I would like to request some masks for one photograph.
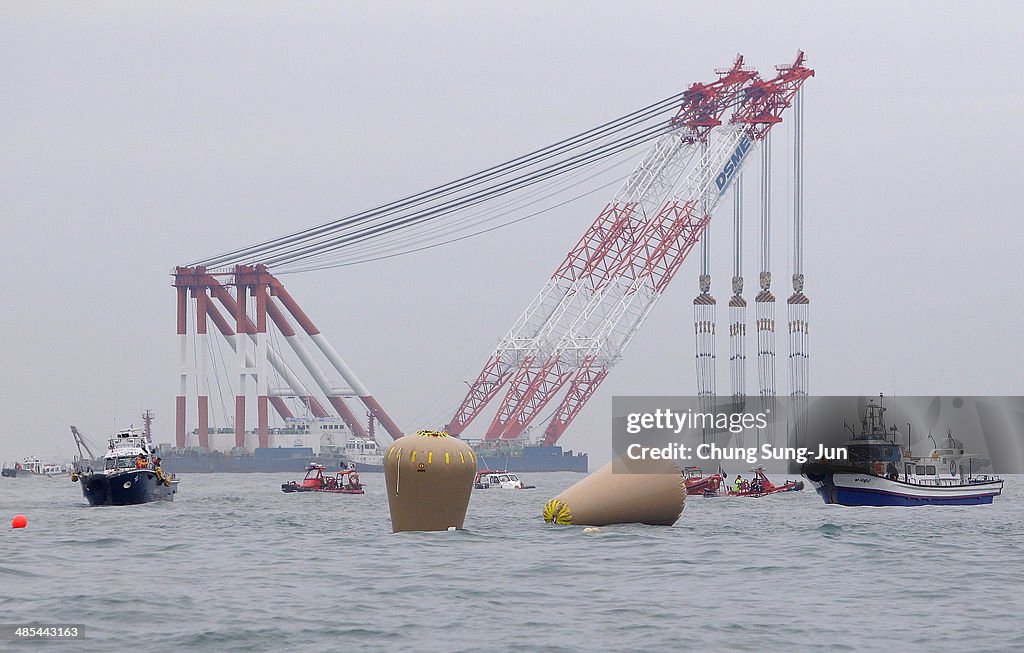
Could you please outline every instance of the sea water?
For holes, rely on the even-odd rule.
[[[811,489],[759,498],[689,497],[683,517],[673,527],[607,526],[596,533],[543,523],[540,514],[545,501],[583,477],[571,473],[525,474],[536,490],[474,490],[464,531],[391,534],[382,474],[363,474],[367,495],[284,494],[279,487],[291,474],[183,474],[175,502],[122,507],[90,507],[69,478],[0,479],[0,624],[83,624],[84,642],[0,642],[0,650],[41,647],[82,650],[339,651],[449,651],[496,652],[748,650],[774,651],[949,650],[1019,650],[1024,648],[1024,501],[1024,477],[1010,477],[992,506],[886,508],[826,506]],[[12,530],[9,519],[19,512],[29,517],[28,528]]]

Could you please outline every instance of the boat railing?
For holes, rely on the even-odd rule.
[[[914,477],[912,482],[918,485],[941,487],[959,487],[1002,481],[1000,477],[993,475],[974,476],[961,478],[928,478]]]

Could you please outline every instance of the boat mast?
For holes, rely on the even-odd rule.
[[[144,424],[145,435],[147,443],[152,444],[151,428],[153,419],[156,417],[151,410],[147,409],[142,413],[142,417]]]

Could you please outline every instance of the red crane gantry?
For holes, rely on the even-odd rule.
[[[753,147],[766,136],[812,71],[804,66],[801,52],[793,65],[780,67],[778,76],[766,82],[744,67],[742,56],[713,83],[693,85],[662,138],[651,149],[495,349],[446,428],[459,435],[506,383],[512,381],[486,433],[486,439],[517,438],[568,382],[568,389],[545,430],[544,443],[554,444],[609,373],[698,239]],[[722,115],[730,108],[736,107],[727,126],[722,124]]]

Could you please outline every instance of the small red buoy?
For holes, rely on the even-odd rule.
[[[11,524],[12,528],[25,528],[27,525],[27,518],[21,514],[16,514],[12,519]]]

